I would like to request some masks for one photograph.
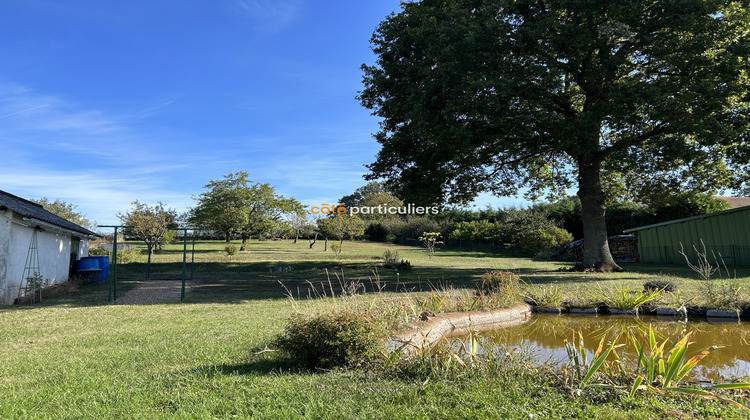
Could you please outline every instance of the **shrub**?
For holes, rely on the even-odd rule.
[[[521,235],[516,240],[516,246],[527,252],[533,253],[549,251],[558,249],[564,245],[573,241],[573,237],[570,233],[559,227],[549,227],[547,228],[534,230]]]
[[[110,251],[106,249],[97,246],[95,247],[90,247],[88,253],[89,256],[110,256]]]
[[[383,253],[384,267],[387,268],[396,268],[396,266],[399,262],[399,256],[398,252],[394,250],[388,249]]]
[[[331,247],[332,252],[335,254],[336,258],[338,258],[338,257],[341,252],[342,248],[340,244],[332,244]]]
[[[484,274],[477,283],[477,290],[479,294],[486,295],[491,295],[498,294],[510,296],[515,296],[519,294],[521,290],[521,278],[516,274],[511,272],[498,270]]]
[[[117,263],[128,263],[135,262],[141,254],[141,250],[133,246],[130,246],[126,248],[120,248],[118,245],[117,258]]]
[[[298,361],[304,366],[311,369],[318,368],[328,369],[336,367],[351,367],[371,362],[376,358],[381,345],[380,341],[384,335],[373,319],[366,314],[362,313],[334,312],[335,313],[312,316],[295,315],[289,321],[283,334],[276,339],[276,344],[290,356]]]
[[[412,268],[410,261],[402,259],[398,264],[396,264],[395,268],[400,271],[409,270]]]
[[[238,251],[238,247],[234,244],[230,244],[225,246],[224,250],[226,254],[226,256],[230,258],[235,255]]]

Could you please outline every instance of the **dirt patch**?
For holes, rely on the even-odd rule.
[[[142,283],[135,288],[125,293],[116,300],[115,304],[126,305],[136,305],[166,303],[179,302],[181,299],[181,288],[182,284],[181,280],[150,280]],[[189,284],[186,284],[186,293],[190,290]]]

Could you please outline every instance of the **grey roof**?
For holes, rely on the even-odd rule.
[[[29,218],[34,219],[74,232],[87,236],[101,236],[93,232],[67,220],[52,213],[44,209],[41,205],[0,190],[0,207],[4,207]]]

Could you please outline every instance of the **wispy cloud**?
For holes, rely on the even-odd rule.
[[[259,28],[265,30],[273,32],[278,31],[288,26],[298,17],[301,7],[301,0],[235,0],[236,7],[259,24]]]
[[[102,111],[91,109],[79,109],[74,105],[57,96],[41,94],[18,84],[0,84],[0,114],[3,121],[3,127],[6,131],[10,129],[32,131],[44,130],[49,131],[75,131],[79,134],[96,135],[113,132],[122,128],[122,124],[116,119],[105,115]]]
[[[32,111],[49,106],[49,104],[44,104],[21,110],[12,112],[4,115],[0,115],[0,119],[10,117],[19,114]]]
[[[181,212],[193,204],[190,196],[170,191],[168,187],[156,177],[146,176],[136,170],[113,173],[106,171],[90,171],[86,170],[72,171],[59,171],[33,166],[11,168],[0,168],[0,177],[3,190],[30,199],[45,197],[64,200],[77,205],[77,210],[100,223],[108,223],[117,222],[116,213],[127,211],[133,201],[137,200],[151,204],[161,201]]]

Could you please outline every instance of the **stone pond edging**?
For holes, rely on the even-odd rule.
[[[726,310],[710,309],[703,307],[690,307],[677,309],[660,307],[646,311],[640,309],[626,310],[609,308],[605,305],[599,305],[599,306],[587,308],[573,307],[565,307],[561,308],[553,307],[544,307],[532,306],[531,311],[535,313],[541,313],[564,314],[569,313],[575,315],[622,315],[626,316],[655,315],[659,317],[676,317],[688,319],[728,319],[740,321],[741,320],[750,320],[750,309],[738,310]]]
[[[503,327],[509,327],[522,324],[530,318],[532,311],[530,306],[526,304],[519,304],[511,307],[486,311],[476,311],[443,313],[425,316],[426,320],[420,322],[415,326],[400,332],[385,343],[386,350],[390,353],[399,349],[404,354],[413,354],[417,349],[428,348],[448,334],[465,334],[471,331],[480,331]]]

